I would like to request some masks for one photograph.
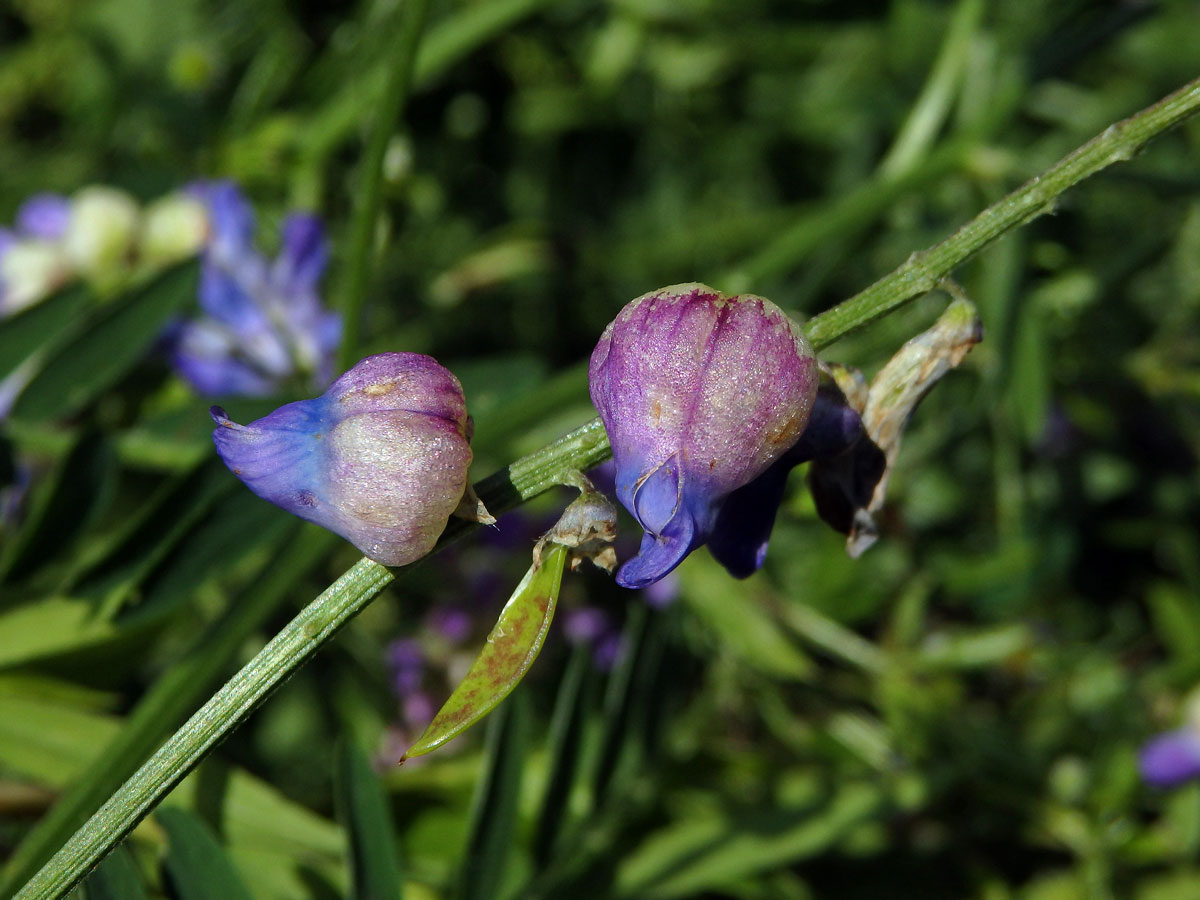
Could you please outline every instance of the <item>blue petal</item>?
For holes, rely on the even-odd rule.
[[[813,459],[826,459],[843,453],[857,442],[863,433],[860,417],[844,400],[840,392],[823,390],[818,393],[808,425],[796,444],[765,472],[756,479],[729,494],[719,509],[708,540],[710,552],[734,577],[745,578],[761,568],[766,556],[770,534],[785,491],[788,476],[793,467]]]
[[[71,213],[71,205],[69,200],[61,195],[49,193],[39,193],[30,197],[21,205],[16,215],[16,226],[18,231],[25,235],[46,240],[57,240],[67,231]]]
[[[218,406],[209,411],[219,427],[212,433],[217,452],[228,467],[257,495],[304,519],[329,527],[337,518],[336,512],[325,504],[325,491],[321,476],[322,436],[327,429],[328,401],[322,397],[287,404],[246,427],[232,422]]]
[[[1143,779],[1149,783],[1161,787],[1169,787],[1200,776],[1200,736],[1190,726],[1157,736],[1142,749],[1139,755],[1139,766]]]
[[[328,246],[320,220],[308,214],[293,214],[287,218],[283,225],[281,250],[272,273],[274,282],[278,288],[286,293],[300,293],[314,291],[324,272],[329,258]]]
[[[210,247],[220,259],[229,259],[251,248],[254,229],[254,218],[251,206],[234,182],[226,181],[204,182],[193,186],[192,191],[207,206],[210,223]]]
[[[676,516],[680,507],[681,486],[678,466],[673,456],[637,482],[632,498],[632,503],[627,504],[646,532],[653,534],[662,533]]]
[[[746,578],[762,567],[766,554],[770,535],[778,509],[782,501],[788,476],[795,463],[785,457],[774,464],[758,478],[729,495],[718,512],[708,543],[710,554],[736,578]]]
[[[210,259],[205,259],[201,269],[198,297],[201,308],[212,317],[238,331],[249,332],[259,330],[265,323],[263,313],[251,295],[233,273]]]
[[[644,534],[638,554],[624,563],[616,574],[616,582],[623,587],[635,589],[648,586],[660,580],[680,564],[685,557],[701,543],[693,520],[686,510],[681,510],[659,535],[652,534],[648,531]]]

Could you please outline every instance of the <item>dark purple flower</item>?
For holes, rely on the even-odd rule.
[[[326,385],[332,373],[332,359],[341,337],[341,316],[324,309],[317,288],[328,262],[328,247],[320,221],[311,215],[295,213],[284,222],[280,254],[272,264],[253,247],[254,218],[252,208],[232,181],[193,184],[190,193],[205,204],[209,220],[209,235],[202,261],[198,302],[208,318],[184,324],[175,334],[171,354],[178,372],[200,393],[208,395],[232,394],[263,395],[276,392],[284,380],[303,372],[319,385]]]
[[[1159,787],[1171,787],[1200,776],[1200,732],[1190,725],[1157,736],[1149,741],[1141,750],[1139,756],[1139,767],[1142,777],[1147,783]]]
[[[366,358],[342,376],[320,397],[287,404],[246,427],[232,422],[220,408],[212,408],[216,449],[229,468],[257,495],[350,541],[370,558],[389,566],[406,565],[430,551],[465,494],[471,458],[465,403],[458,380],[429,356],[411,353],[386,353]]]
[[[817,390],[817,362],[798,327],[780,310],[764,298],[749,295],[728,297],[698,283],[663,288],[632,301],[606,329],[590,360],[591,397],[607,429],[616,463],[616,495],[646,531],[638,555],[624,563],[616,578],[625,587],[645,587],[669,573],[688,553],[711,539],[729,552],[717,555],[722,562],[750,556],[735,535],[719,535],[717,531],[747,527],[757,538],[769,531],[782,488],[763,491],[775,506],[742,510],[735,523],[720,519],[724,500],[765,473],[797,443],[809,420]]]

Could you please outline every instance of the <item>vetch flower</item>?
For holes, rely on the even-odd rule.
[[[172,358],[178,372],[200,394],[270,395],[289,379],[303,373],[323,387],[332,375],[332,362],[341,334],[341,316],[324,309],[317,289],[329,257],[322,224],[312,215],[294,214],[284,221],[280,255],[271,263],[253,247],[254,218],[249,203],[231,181],[196,184],[190,192],[207,207],[209,234],[202,261],[199,300],[206,317],[180,326],[173,338]]]
[[[395,351],[368,357],[337,379],[320,398],[290,403],[247,426],[236,424],[218,406],[212,409],[216,450],[229,468],[257,495],[350,541],[369,557],[389,567],[408,564],[429,552],[468,491],[470,425],[459,380],[429,356]]]
[[[741,509],[733,522],[721,516],[727,498],[763,475],[799,441],[813,411],[818,381],[817,361],[798,327],[775,304],[754,295],[728,297],[702,284],[682,284],[649,293],[630,302],[604,332],[591,358],[590,393],[609,434],[616,466],[616,496],[646,530],[638,554],[618,570],[617,583],[629,588],[651,585],[676,567],[687,554],[711,539],[714,555],[738,574],[749,574],[743,562],[752,557],[756,566],[782,492],[782,481],[765,491],[769,502]],[[754,532],[753,552],[736,534],[726,533],[735,528]]]

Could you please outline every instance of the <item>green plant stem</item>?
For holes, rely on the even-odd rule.
[[[362,165],[355,201],[347,265],[347,279],[342,310],[344,331],[339,354],[339,372],[349,369],[358,359],[358,337],[363,305],[370,273],[375,231],[381,205],[384,159],[390,137],[401,116],[409,94],[417,52],[428,11],[429,0],[408,0],[403,6],[396,50]]]
[[[392,572],[378,564],[363,558],[297,616],[186,723],[96,812],[18,894],[15,900],[45,900],[62,897],[152,809],[154,805],[271,692],[393,579]],[[1082,179],[1115,162],[1129,158],[1154,137],[1200,109],[1200,79],[1127,120],[1117,124],[987,210],[940,244],[913,256],[899,268],[859,294],[809,321],[805,329],[817,349],[935,287],[951,270],[999,236],[1048,209],[1057,196]],[[600,421],[595,419],[479,483],[475,489],[494,514],[499,514],[561,483],[568,471],[587,469],[610,457],[608,440]],[[470,527],[456,521],[448,528],[439,547],[464,533]]]
[[[1058,196],[1080,181],[1117,162],[1128,160],[1152,139],[1200,110],[1200,78],[1133,116],[1114,125],[984,211],[941,243],[909,257],[902,265],[855,296],[810,320],[804,328],[815,347],[822,347],[932,289],[954,269],[1009,230],[1051,210]]]

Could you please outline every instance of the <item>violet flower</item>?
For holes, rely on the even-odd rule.
[[[617,573],[618,584],[633,588],[651,585],[676,567],[688,553],[707,542],[717,559],[740,576],[759,566],[787,473],[778,468],[766,483],[752,488],[754,502],[738,503],[723,514],[727,499],[772,469],[801,438],[815,405],[818,377],[816,358],[796,325],[770,301],[751,295],[728,297],[702,284],[684,284],[653,291],[629,303],[606,329],[590,359],[590,394],[608,432],[616,468],[616,496],[646,530],[638,555],[626,562]]]
[[[206,205],[211,231],[202,259],[199,301],[206,318],[181,325],[173,337],[171,355],[177,371],[199,393],[209,395],[269,395],[298,375],[306,375],[318,386],[328,383],[341,331],[341,316],[325,310],[317,290],[328,260],[328,248],[321,223],[311,215],[295,214],[284,221],[280,254],[270,262],[253,246],[254,218],[248,202],[232,182],[222,181],[195,185],[191,192]]]
[[[320,525],[350,541],[367,556],[389,567],[408,564],[429,552],[468,491],[470,425],[459,380],[429,356],[396,352],[367,357],[338,379],[321,397],[287,404],[246,427],[232,422],[218,406],[210,411],[219,427],[213,433],[218,453],[230,469],[257,495],[304,519]]]
[[[1154,737],[1140,750],[1138,764],[1143,780],[1157,787],[1167,788],[1200,777],[1200,732],[1194,725],[1188,724],[1183,727]]]

